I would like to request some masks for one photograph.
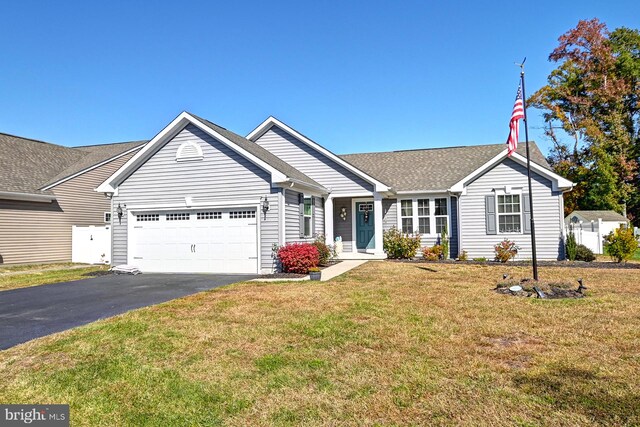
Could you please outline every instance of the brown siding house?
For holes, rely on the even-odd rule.
[[[145,141],[78,147],[66,147],[39,141],[0,133],[0,264],[5,264],[71,261],[71,226],[105,225],[105,212],[110,212],[110,200],[93,190],[135,154]]]

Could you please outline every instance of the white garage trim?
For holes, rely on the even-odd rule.
[[[255,210],[256,230],[256,258],[255,273],[260,274],[261,270],[261,248],[261,206],[259,202],[247,203],[247,201],[231,201],[218,203],[198,204],[187,207],[182,203],[173,203],[150,205],[136,205],[126,206],[127,216],[127,244],[128,248],[127,255],[127,263],[131,265],[136,265],[136,259],[134,259],[134,248],[136,248],[135,233],[134,229],[136,222],[136,215],[142,214],[159,213],[174,211],[189,213],[195,216],[196,212],[209,209],[239,209],[244,208],[251,211]]]

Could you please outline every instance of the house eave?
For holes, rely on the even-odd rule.
[[[23,201],[37,202],[44,203],[50,203],[57,199],[55,195],[36,194],[15,192],[4,192],[0,191],[0,199]]]

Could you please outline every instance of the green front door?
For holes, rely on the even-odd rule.
[[[356,245],[357,249],[374,249],[374,221],[373,202],[356,202]]]

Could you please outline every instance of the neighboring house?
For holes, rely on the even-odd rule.
[[[96,187],[125,163],[143,145],[145,141],[78,147],[66,147],[31,139],[4,134],[0,135],[0,264],[71,261],[71,240],[72,226],[103,225],[109,222],[110,202],[103,194],[95,192]]]
[[[622,215],[612,210],[576,210],[565,217],[565,224],[569,231],[573,231],[579,244],[580,242],[596,253],[602,254],[604,247],[604,238],[617,228],[630,225],[628,219]]]
[[[358,257],[383,258],[383,232],[395,226],[407,232],[420,231],[423,245],[433,245],[443,229],[447,229],[451,239],[451,257],[465,249],[470,257],[494,258],[493,246],[504,238],[514,240],[521,248],[519,259],[531,257],[526,161],[520,150],[507,159],[505,144],[338,156],[271,116],[245,138],[192,114],[183,112],[97,189],[113,198],[112,255],[114,264],[134,264],[143,271],[256,273],[274,271],[273,249],[290,242],[309,241],[323,233],[329,243],[340,235],[344,247],[343,258]],[[572,183],[552,172],[536,145],[532,144],[532,169],[538,255],[540,259],[563,259],[563,193],[572,189]]]

